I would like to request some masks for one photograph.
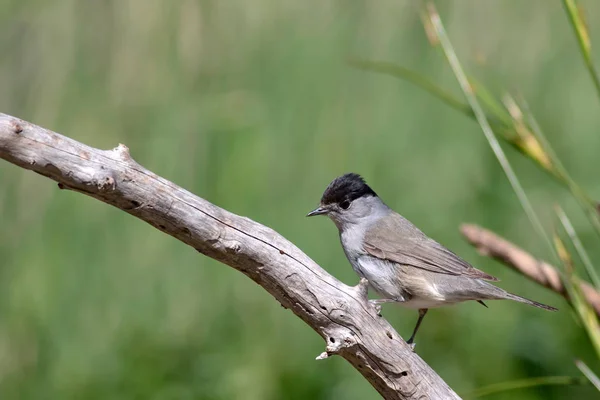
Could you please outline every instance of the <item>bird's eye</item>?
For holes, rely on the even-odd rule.
[[[345,200],[340,203],[340,207],[345,210],[349,208],[350,206],[350,202],[347,200]]]

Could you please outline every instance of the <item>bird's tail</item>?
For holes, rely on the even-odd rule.
[[[511,293],[505,292],[506,293],[506,297],[504,298],[508,299],[527,304],[532,306],[550,311],[558,311],[558,309],[554,307],[543,304]]]
[[[527,304],[532,306],[550,311],[558,311],[558,309],[511,293],[488,282],[478,279],[473,279],[469,280],[464,280],[460,282],[461,285],[460,290],[449,293],[449,297],[460,298],[459,301],[472,300],[496,300],[507,299]],[[459,286],[455,284],[455,288]]]

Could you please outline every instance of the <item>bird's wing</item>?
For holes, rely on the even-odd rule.
[[[436,273],[461,276],[492,281],[498,281],[498,279],[473,267],[467,262],[434,240],[429,238],[400,215],[396,214],[391,218],[386,218],[385,222],[381,221],[366,231],[364,242],[364,250],[374,257]]]

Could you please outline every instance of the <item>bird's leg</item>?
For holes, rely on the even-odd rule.
[[[426,313],[427,313],[428,309],[419,309],[419,317],[413,332],[411,336],[407,342],[406,343],[410,345],[413,350],[415,346],[414,339],[419,328]]]

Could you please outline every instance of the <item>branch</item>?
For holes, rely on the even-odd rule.
[[[111,150],[99,150],[11,116],[0,114],[0,157],[14,164],[38,173],[58,182],[59,187],[82,193],[116,207],[193,247],[201,253],[230,266],[246,275],[261,286],[284,306],[292,311],[325,339],[327,346],[320,359],[337,353],[352,364],[385,399],[433,398],[438,399],[455,399],[459,398],[439,376],[407,345],[386,320],[380,317],[366,299],[367,285],[364,279],[357,287],[350,287],[335,279],[295,246],[275,231],[247,218],[238,216],[218,207],[144,168],[132,159],[126,146],[121,145]]]
[[[543,261],[537,259],[514,244],[504,239],[492,232],[476,225],[468,224],[461,225],[461,232],[469,242],[477,248],[482,254],[496,259],[535,282],[555,292],[560,294],[569,301],[569,297],[563,283],[560,275],[556,268]],[[595,290],[592,286],[585,282],[580,281],[580,286],[583,294],[586,299],[593,308],[598,316],[600,316],[600,293]]]

